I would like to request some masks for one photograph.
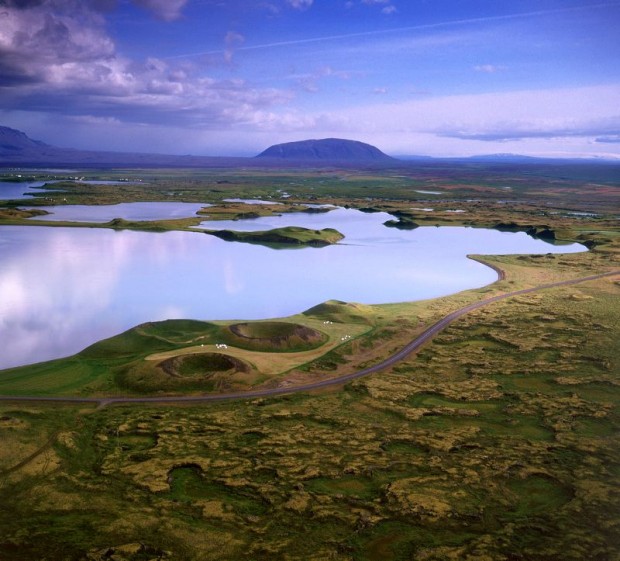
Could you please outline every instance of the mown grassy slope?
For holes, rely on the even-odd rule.
[[[267,354],[277,366],[280,353],[295,355],[293,364],[302,363],[321,353],[320,349],[329,342],[326,352],[336,344],[334,335],[330,336],[313,326],[319,322],[300,316],[307,325],[289,321],[277,321],[233,323],[227,326],[226,322],[213,323],[194,320],[170,320],[142,324],[125,332],[94,344],[75,355],[67,358],[5,370],[0,378],[0,395],[70,396],[98,396],[164,393],[173,394],[248,389],[255,384],[269,380],[269,375],[251,366],[254,361],[251,353]],[[189,365],[191,355],[209,355],[225,357],[231,352],[239,354],[239,350],[248,351],[231,359],[231,366],[223,370],[233,369],[234,364],[243,365],[249,356],[250,365],[239,368],[239,373],[245,374],[255,370],[255,376],[243,376],[224,382],[221,377],[215,385],[211,375],[221,372],[219,368],[208,369],[204,361],[201,378],[197,370],[193,376],[180,375],[176,370],[162,365],[175,356],[186,357]],[[283,361],[282,371],[290,369],[288,356]],[[162,359],[150,359],[161,354]],[[179,366],[185,359],[178,359]],[[212,363],[218,363],[214,357]]]

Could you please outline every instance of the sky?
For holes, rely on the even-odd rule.
[[[276,143],[315,138],[346,138],[371,143],[391,155],[423,155],[445,157],[506,153],[551,157],[620,158],[620,0],[0,0],[0,124],[25,131],[30,137],[57,146],[84,149],[221,156],[251,156]]]

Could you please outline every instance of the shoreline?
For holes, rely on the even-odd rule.
[[[373,366],[351,373],[304,385],[224,394],[208,394],[193,396],[125,397],[121,396],[101,397],[39,396],[0,396],[0,402],[10,402],[75,403],[95,404],[100,408],[116,404],[173,404],[202,403],[252,399],[312,391],[329,387],[341,385],[351,381],[380,371],[397,363],[416,351],[437,334],[456,320],[473,311],[500,301],[525,294],[558,287],[572,285],[608,277],[620,275],[620,269],[579,278],[556,282],[502,294],[478,301],[458,309],[427,328],[407,345],[393,355]],[[498,267],[491,267],[495,270],[502,270]]]

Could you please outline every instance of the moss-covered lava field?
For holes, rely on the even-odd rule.
[[[282,560],[383,561],[617,561],[620,557],[620,283],[619,275],[515,296],[480,308],[456,320],[418,351],[389,368],[350,383],[318,391],[206,404],[142,404],[110,405],[0,401],[0,558],[4,561]],[[83,195],[78,187],[66,198],[86,204],[143,196],[150,180],[155,193],[175,193],[178,199],[212,203],[229,196],[273,196],[284,191],[299,203],[331,203],[406,213],[412,222],[548,229],[559,238],[586,242],[591,251],[568,255],[480,257],[506,273],[504,278],[489,286],[429,301],[368,306],[330,300],[296,316],[263,322],[203,322],[179,320],[142,325],[65,359],[0,372],[0,395],[84,396],[197,394],[298,385],[358,370],[382,361],[439,319],[472,302],[509,292],[620,269],[620,239],[617,214],[620,186],[608,168],[589,173],[581,167],[525,169],[431,168],[396,173],[323,171],[291,172],[195,171],[183,178],[180,171],[135,171],[144,182],[123,186],[124,194],[105,185]],[[0,221],[24,220],[9,202],[0,211]],[[449,192],[438,201],[422,190]]]

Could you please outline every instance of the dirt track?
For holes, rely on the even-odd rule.
[[[521,295],[557,287],[572,285],[607,277],[620,275],[620,271],[613,271],[605,273],[542,285],[499,295],[466,306],[449,314],[431,326],[395,354],[380,363],[365,369],[348,374],[304,385],[284,388],[277,388],[225,394],[216,394],[192,396],[144,397],[94,397],[90,398],[74,397],[0,396],[0,401],[7,402],[46,402],[69,403],[85,403],[96,404],[101,407],[113,404],[134,404],[144,403],[148,404],[181,403],[201,403],[256,398],[310,391],[327,387],[341,385],[355,379],[375,373],[392,366],[418,349],[435,335],[457,319],[473,311],[502,300]],[[504,278],[503,271],[496,269],[500,280]]]

